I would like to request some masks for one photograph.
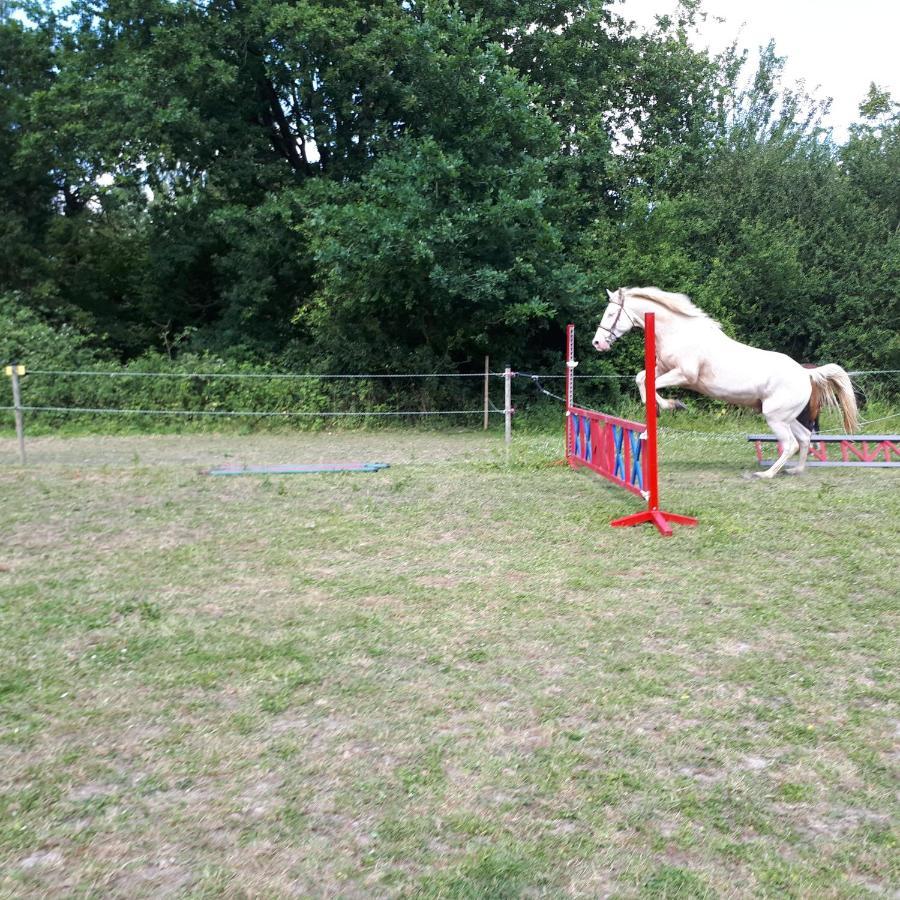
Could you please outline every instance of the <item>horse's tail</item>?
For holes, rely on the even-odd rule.
[[[820,405],[839,407],[842,415],[845,433],[854,435],[858,429],[858,410],[854,390],[849,376],[843,368],[835,364],[827,364],[809,371],[813,388],[810,404],[813,422],[817,418]]]

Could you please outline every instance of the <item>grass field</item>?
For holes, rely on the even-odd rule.
[[[900,472],[824,469],[766,484],[741,478],[755,463],[748,444],[718,435],[673,436],[663,444],[663,506],[700,517],[700,526],[663,540],[651,529],[611,530],[608,519],[640,508],[638,500],[593,476],[549,465],[563,450],[559,437],[518,436],[508,460],[496,433],[359,432],[349,433],[42,438],[30,442],[30,465],[17,467],[13,439],[0,439],[0,480],[6,524],[0,568],[0,891],[4,896],[239,897],[862,897],[897,892],[897,554]],[[337,458],[388,461],[393,467],[378,473],[211,479],[199,471],[210,464],[305,462]]]

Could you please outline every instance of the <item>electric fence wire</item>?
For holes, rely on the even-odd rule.
[[[304,373],[243,373],[225,372],[213,373],[191,372],[183,373],[161,372],[147,372],[120,370],[57,370],[29,369],[26,374],[46,376],[165,378],[174,379],[260,379],[283,380],[378,379],[475,378],[483,379],[486,374],[490,377],[504,377],[504,372],[454,373],[358,373],[354,374]]]
[[[444,372],[420,373],[307,373],[257,372],[253,373],[219,372],[150,372],[119,370],[76,370],[28,369],[26,374],[36,376],[106,377],[184,379],[268,379],[272,380],[397,379],[462,378],[504,378],[505,372],[480,372],[474,373]],[[594,374],[575,374],[573,378],[583,380],[633,380],[635,376],[631,374],[598,373]],[[881,370],[859,370],[847,372],[850,377],[900,374],[900,369]],[[566,379],[566,374],[514,372],[513,375],[550,380]]]
[[[444,410],[422,411],[401,410],[385,411],[249,411],[137,409],[74,407],[41,406],[0,406],[0,410],[5,411],[55,412],[62,413],[87,414],[157,415],[166,416],[269,417],[289,418],[296,417],[311,417],[315,418],[334,417],[363,417],[466,415],[483,415],[484,409],[468,410]]]

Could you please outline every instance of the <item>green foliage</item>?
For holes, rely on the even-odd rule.
[[[68,324],[52,327],[23,303],[21,296],[15,293],[0,294],[0,363],[22,362],[33,368],[58,368],[75,369],[93,365],[104,358],[96,349],[97,339],[95,335],[80,332]]]
[[[740,339],[785,352],[802,361],[836,361],[848,366],[896,368],[899,295],[895,274],[900,270],[900,245],[890,204],[844,166],[835,150],[815,129],[817,110],[809,100],[777,89],[781,63],[770,50],[763,56],[753,86],[742,94],[735,93],[732,108],[708,154],[703,176],[659,198],[643,183],[626,193],[621,215],[594,221],[582,246],[584,266],[604,275],[609,285],[643,283],[677,285]],[[862,128],[843,152],[853,154],[863,170]],[[882,166],[881,157],[872,157],[867,164]],[[870,128],[864,140],[876,141]],[[880,177],[893,184],[882,167]],[[890,130],[882,126],[877,141]]]
[[[462,153],[448,154],[430,139],[410,143],[405,151],[379,162],[357,189],[351,201],[343,191],[314,218],[310,238],[321,273],[316,301],[299,318],[316,336],[320,350],[336,367],[403,368],[466,363],[488,351],[501,355],[525,351],[532,331],[545,325],[570,299],[578,283],[569,266],[553,266],[561,257],[560,236],[545,211],[546,186],[541,161],[533,160],[512,168],[481,166],[478,192],[471,191],[471,164]]]
[[[609,286],[649,284],[689,293],[737,337],[808,360],[874,368],[900,366],[900,192],[900,106],[873,83],[847,144],[837,147],[819,125],[823,104],[782,83],[782,61],[770,44],[747,84],[747,55],[734,46],[717,58],[694,48],[689,37],[703,6],[691,0],[643,32],[603,0],[549,5],[532,0],[290,3],[280,0],[75,3],[62,16],[54,2],[18,3],[25,16],[0,18],[0,289],[30,311],[27,328],[46,337],[40,355],[92,353],[120,360],[219,360],[225,365],[333,371],[469,368],[486,353],[530,370],[559,365],[561,324],[573,319],[583,331],[594,326]],[[636,340],[619,349],[614,367],[630,371],[640,363]],[[589,358],[583,371],[608,372],[611,361]],[[60,330],[56,346],[41,328]]]

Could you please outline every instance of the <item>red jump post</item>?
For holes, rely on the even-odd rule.
[[[655,397],[656,358],[654,313],[646,313],[645,321],[646,425],[576,406],[574,399],[574,325],[567,326],[566,445],[566,458],[572,468],[587,467],[613,482],[646,500],[648,509],[611,521],[613,527],[633,526],[651,521],[663,536],[671,536],[673,532],[670,523],[692,526],[697,524],[696,518],[668,512],[659,508],[657,411]]]

